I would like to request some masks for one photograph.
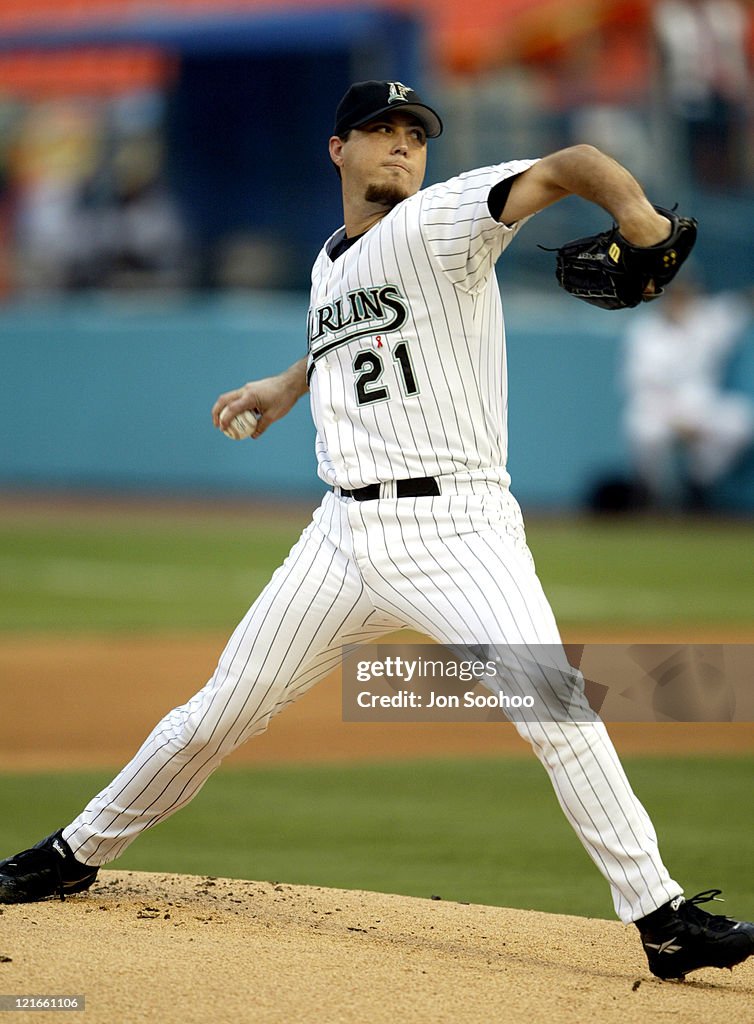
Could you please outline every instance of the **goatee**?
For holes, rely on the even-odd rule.
[[[365,194],[366,201],[372,203],[391,209],[408,197],[407,196],[406,190],[394,184],[372,184],[367,186]]]

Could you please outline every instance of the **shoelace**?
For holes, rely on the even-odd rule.
[[[709,928],[720,930],[727,929],[731,919],[723,915],[712,914],[698,908],[700,904],[712,901],[724,902],[721,898],[722,889],[709,889],[687,899],[679,909],[679,913],[683,914],[695,922]]]

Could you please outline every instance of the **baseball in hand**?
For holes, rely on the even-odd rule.
[[[258,415],[251,411],[247,410],[238,414],[226,425],[222,427],[224,434],[228,437],[235,440],[240,440],[252,436],[256,428],[259,419]]]

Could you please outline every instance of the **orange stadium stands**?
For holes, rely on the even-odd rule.
[[[626,46],[635,30],[645,22],[649,0],[512,0],[470,0],[462,4],[455,0],[386,0],[373,6],[413,13],[426,25],[429,58],[440,70],[458,73],[481,71],[514,60],[546,61],[599,27],[606,35],[611,57],[608,62],[613,80],[638,74],[636,47]],[[355,5],[353,0],[232,0],[18,0],[3,0],[0,10],[0,36],[20,32],[133,21],[141,19],[186,18],[284,10],[287,6],[299,10]],[[101,90],[129,84],[135,86],[159,81],[168,71],[154,53],[133,50],[114,59],[111,52],[90,49],[55,57],[34,53],[39,66],[38,81],[28,59],[3,57],[0,63],[0,87],[44,91],[52,82],[75,91],[86,91],[94,82]]]

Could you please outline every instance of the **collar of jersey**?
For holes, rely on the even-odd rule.
[[[344,226],[334,235],[327,247],[327,254],[332,261],[334,261],[345,252],[354,244],[362,238],[366,232],[350,237],[347,237]]]

